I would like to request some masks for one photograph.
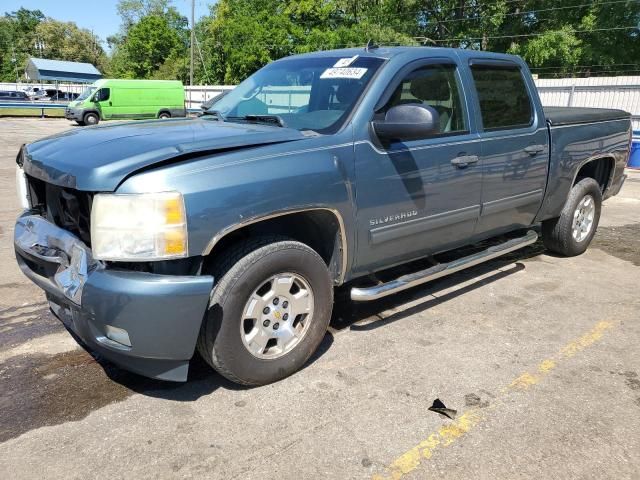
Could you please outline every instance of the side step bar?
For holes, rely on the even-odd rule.
[[[361,288],[352,288],[350,293],[352,301],[370,301],[385,297],[439,278],[443,277],[501,256],[535,243],[539,237],[535,231],[528,231],[525,236],[492,246],[483,251],[443,264],[439,264],[424,270],[402,276],[394,280],[371,287]]]

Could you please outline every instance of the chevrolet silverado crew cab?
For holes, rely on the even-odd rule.
[[[372,301],[534,243],[539,231],[548,250],[570,257],[584,252],[596,232],[603,199],[617,194],[623,183],[631,136],[630,116],[624,111],[542,107],[527,65],[519,57],[466,50],[415,47],[367,48],[305,54],[275,61],[255,73],[196,118],[105,125],[69,131],[24,146],[18,154],[17,181],[25,210],[16,221],[14,242],[18,265],[45,292],[52,311],[83,345],[127,369],[158,379],[184,381],[195,349],[217,372],[238,383],[254,385],[277,381],[301,368],[323,340],[330,320],[335,287],[346,283],[353,301]],[[414,261],[480,243],[485,244],[445,263]]]

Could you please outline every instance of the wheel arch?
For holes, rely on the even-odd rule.
[[[339,211],[331,208],[323,207],[307,207],[282,211],[251,218],[227,227],[222,230],[210,240],[203,253],[205,270],[209,261],[222,253],[237,240],[253,236],[276,233],[290,237],[307,245],[316,251],[326,263],[335,284],[340,285],[345,281],[348,257],[346,231],[343,218]]]
[[[604,194],[611,184],[615,173],[615,158],[609,154],[603,154],[590,157],[579,165],[574,175],[572,186],[584,178],[592,178],[597,181],[600,186],[601,192]]]
[[[166,108],[163,108],[158,111],[156,118],[158,118],[164,113],[168,114],[170,118],[172,117],[171,112],[170,110]]]

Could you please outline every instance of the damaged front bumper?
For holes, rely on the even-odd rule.
[[[65,110],[65,117],[68,121],[69,120],[81,121],[83,116],[83,112],[81,109],[75,108],[71,108],[67,107]]]
[[[37,215],[26,212],[16,222],[14,240],[17,261],[24,274],[45,291],[52,311],[87,347],[124,368],[149,377],[174,381],[186,381],[189,361],[193,355],[202,320],[207,310],[214,279],[209,276],[185,276],[163,275],[105,268],[104,264],[94,259],[90,249],[75,236]]]

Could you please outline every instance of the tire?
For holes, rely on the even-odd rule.
[[[601,211],[602,195],[599,184],[592,178],[583,178],[574,185],[570,192],[560,217],[547,220],[542,222],[542,237],[545,247],[551,251],[569,257],[579,255],[585,252],[593,238],[597,229]]]
[[[333,305],[333,285],[325,262],[314,250],[302,243],[281,237],[262,237],[248,240],[238,245],[225,255],[226,260],[212,269],[216,281],[208,313],[203,323],[198,341],[198,351],[207,363],[229,380],[244,385],[263,385],[283,379],[300,369],[319,346],[327,330]],[[305,302],[311,313],[296,314],[296,306]],[[261,345],[268,335],[283,335],[275,340],[269,339],[264,349]],[[263,303],[251,304],[256,299],[262,303],[264,297],[269,299]],[[257,337],[258,349],[250,340]],[[256,319],[247,314],[253,308]],[[289,336],[297,328],[298,336]]]
[[[166,112],[161,112],[158,116],[159,119],[167,119],[171,118],[171,117],[170,113]]]
[[[99,116],[95,113],[91,112],[86,114],[85,114],[83,118],[83,123],[88,126],[97,125],[99,122]]]

